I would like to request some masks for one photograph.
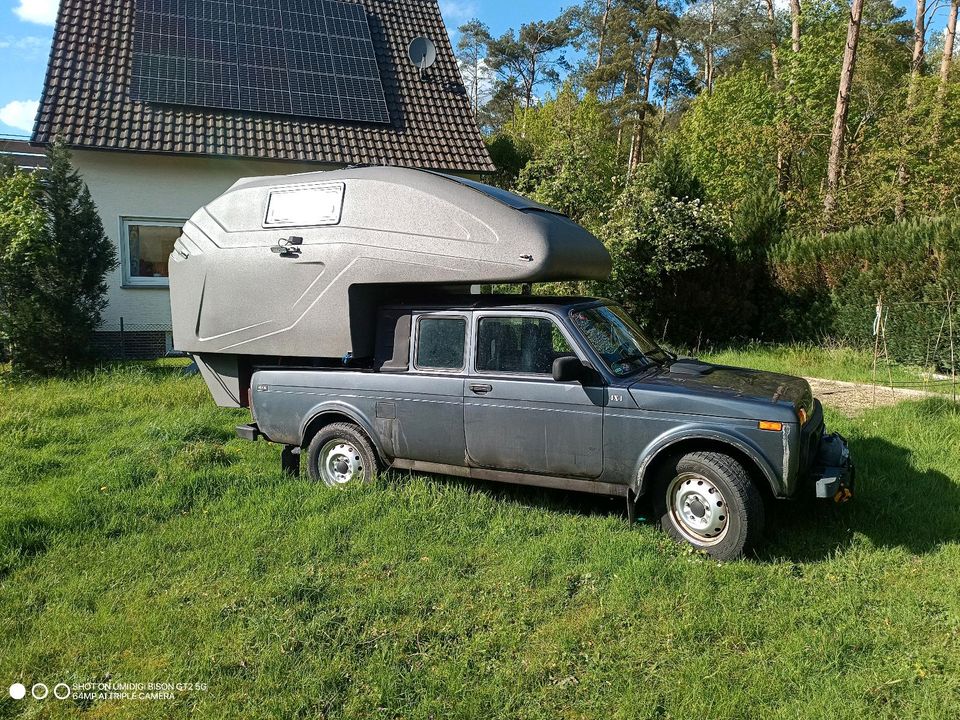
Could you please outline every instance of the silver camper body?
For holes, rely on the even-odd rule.
[[[226,405],[242,404],[242,356],[297,358],[361,358],[373,356],[377,307],[395,301],[413,287],[439,295],[449,289],[492,283],[522,283],[605,278],[612,261],[601,241],[562,214],[527,199],[478,182],[426,171],[391,167],[359,167],[333,171],[243,179],[191,216],[175,246],[169,266],[174,348],[193,354],[217,402]]]

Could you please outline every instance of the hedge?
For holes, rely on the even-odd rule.
[[[873,328],[878,297],[884,300],[887,344],[892,359],[904,362],[931,365],[944,369],[950,367],[949,323],[946,300],[953,293],[952,314],[954,341],[960,352],[960,212],[937,218],[905,221],[882,226],[859,227],[832,234],[787,238],[771,248],[770,259],[774,280],[786,295],[821,307],[820,331],[855,346],[874,346]]]

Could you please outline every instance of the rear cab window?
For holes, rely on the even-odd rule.
[[[465,354],[467,323],[467,317],[460,315],[441,315],[425,314],[418,316],[416,324],[416,335],[413,365],[415,369],[432,372],[462,372],[465,368]]]

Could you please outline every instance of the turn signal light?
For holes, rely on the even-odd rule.
[[[805,409],[801,407],[802,408],[798,408],[797,412],[799,423],[801,426],[805,424],[808,418],[807,413]]]
[[[768,421],[759,421],[758,427],[762,430],[773,431],[782,431],[783,426],[782,422]]]

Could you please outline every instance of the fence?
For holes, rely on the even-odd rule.
[[[170,324],[129,324],[121,317],[117,323],[104,323],[94,335],[93,344],[95,351],[104,358],[117,359],[152,359],[175,354],[172,347],[171,330]]]
[[[960,359],[960,298],[953,289],[945,290],[942,299],[886,302],[882,295],[878,297],[873,312],[873,382],[891,387],[912,387],[918,389],[949,389],[955,400],[958,392],[958,363]],[[922,373],[915,381],[895,380],[891,371],[892,364],[900,362],[921,366]]]

